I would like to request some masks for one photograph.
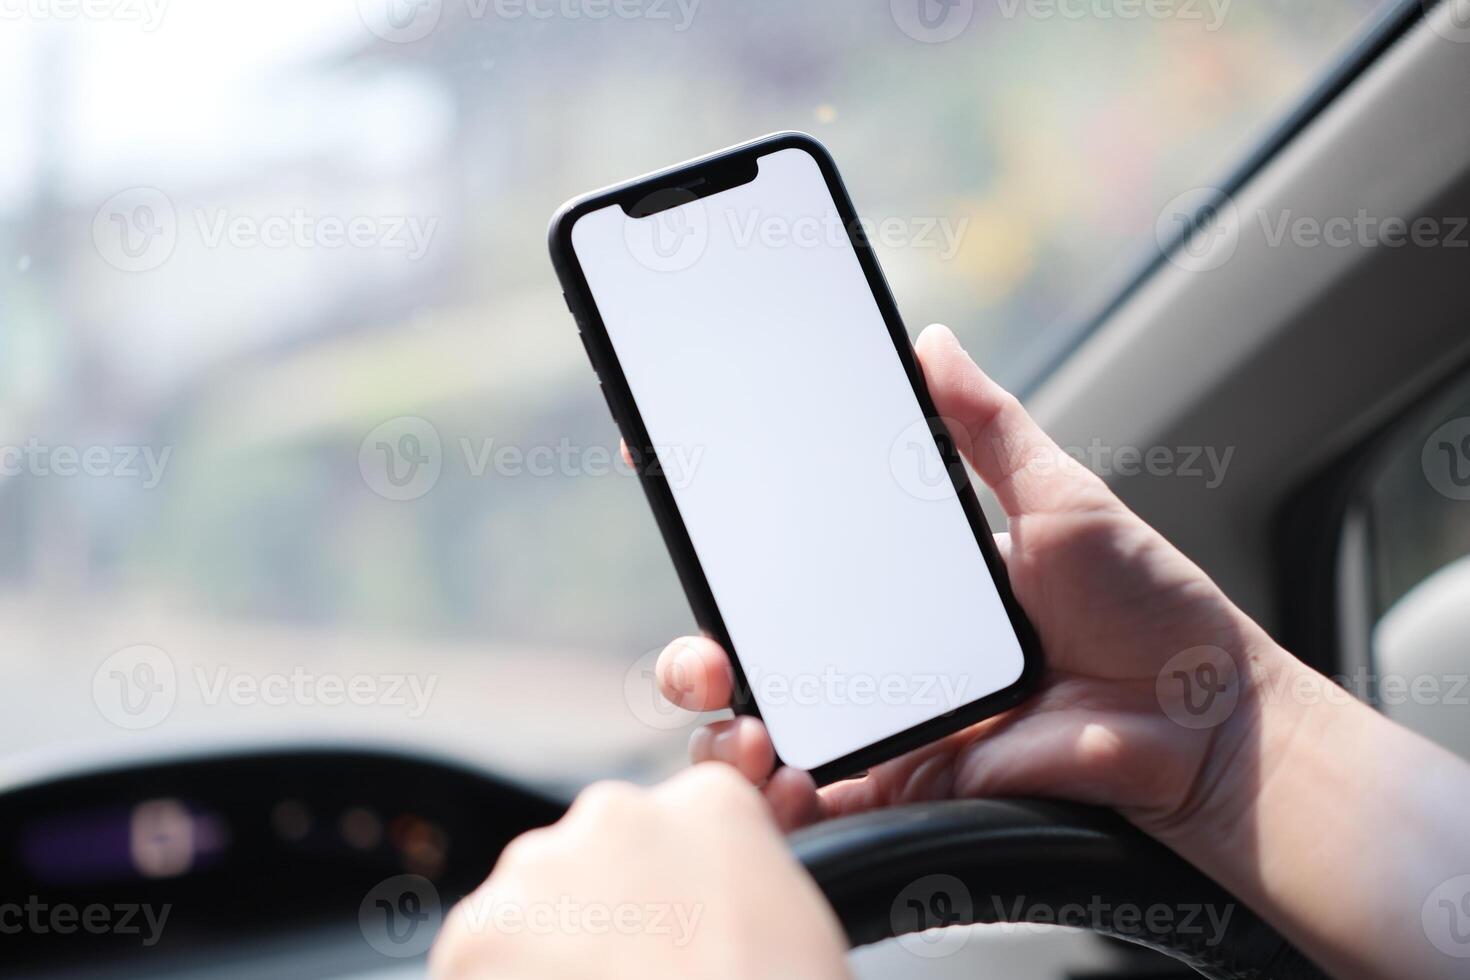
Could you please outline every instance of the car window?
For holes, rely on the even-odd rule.
[[[1364,484],[1370,578],[1367,593],[1372,609],[1370,669],[1361,690],[1391,716],[1470,757],[1470,616],[1470,379],[1466,379],[1415,413],[1394,432],[1371,467]]]
[[[1168,201],[1226,173],[1375,14],[1374,0],[1040,3],[831,2],[380,0],[305,5],[294,0],[104,0],[6,6],[0,48],[0,611],[8,753],[308,733],[443,745],[539,779],[652,773],[678,760],[688,719],[652,697],[652,651],[692,625],[683,597],[559,297],[543,246],[548,215],[568,196],[772,130],[806,128],[833,148],[910,325],[946,320],[1002,380],[1019,377],[1030,352],[1098,304],[1149,247]]]

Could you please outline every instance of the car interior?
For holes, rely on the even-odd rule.
[[[1470,598],[1470,234],[1454,216],[1470,215],[1470,32],[1460,3],[1411,0],[1372,6],[1313,68],[1309,84],[1249,125],[1252,151],[1209,163],[1208,182],[1172,199],[1152,226],[1129,228],[1133,262],[1114,266],[1081,310],[1012,360],[1003,375],[1058,444],[1089,459],[1125,502],[1193,559],[1290,650],[1402,724],[1470,757],[1470,724],[1459,690],[1418,698],[1393,678],[1466,675]],[[299,636],[264,620],[239,629],[218,654],[282,644],[282,664],[389,663],[432,672],[455,717],[410,730],[366,711],[347,726],[319,724],[309,711],[228,711],[230,725],[199,724],[186,708],[156,727],[93,720],[92,738],[18,739],[0,770],[0,872],[10,904],[126,911],[136,928],[5,930],[0,973],[38,977],[422,977],[432,936],[450,906],[484,878],[509,839],[557,819],[581,784],[607,776],[650,780],[678,765],[692,718],[654,702],[647,679],[660,636],[677,636],[678,610],[619,638],[625,657],[600,662],[553,654],[461,676],[454,665],[491,645],[466,628],[421,655],[384,606],[361,613],[369,629],[339,640],[303,611]],[[1029,977],[1074,980],[1322,976],[1265,923],[1242,910],[1223,945],[1204,950],[1177,935],[1115,923],[1031,921],[1018,896],[1112,895],[1117,902],[1231,902],[1219,887],[1109,813],[1043,800],[976,800],[867,815],[799,831],[791,844],[840,914],[856,977]],[[186,490],[155,504],[182,514],[150,551],[226,547],[250,549],[288,609],[311,610],[316,580],[297,576],[303,550],[330,549],[344,575],[432,604],[411,580],[425,564],[472,572],[464,551],[511,541],[524,557],[492,585],[531,620],[615,621],[649,592],[678,596],[634,487],[543,551],[495,523],[485,535],[451,527],[456,511],[436,515],[444,543],[388,566],[381,553],[325,534],[295,546],[251,528],[312,528],[333,505],[293,514],[291,476],[248,448],[261,432],[316,425],[323,404],[350,403],[362,386],[401,392],[399,414],[417,415],[417,389],[482,384],[495,364],[406,382],[404,376],[486,356],[471,323],[425,314],[368,366],[333,327],[255,386],[209,374],[192,393],[220,425],[202,462],[179,461]],[[22,616],[34,554],[67,555],[34,528],[49,513],[46,488],[0,479],[0,517],[8,541],[43,540],[0,559],[8,642],[35,649],[14,671],[6,711],[18,733],[45,727],[44,675],[64,656],[82,664],[67,681],[85,700],[113,675],[93,672],[107,651],[144,643],[170,600],[109,612],[107,637],[60,592]],[[1317,222],[1359,215],[1437,220],[1438,241],[1360,236],[1339,243],[1280,236],[1274,215]],[[522,278],[536,301],[509,313],[579,355],[537,232],[518,245],[544,266]],[[407,74],[426,58],[494,62],[493,48],[447,42],[368,45],[341,58]],[[957,876],[975,899],[970,909],[918,908],[912,922],[892,912],[903,884],[926,875]],[[527,569],[580,586],[591,578],[627,582],[586,610],[570,611],[519,584]],[[1,326],[11,418],[23,421],[26,363],[46,333]],[[249,471],[268,488],[236,509],[188,516],[191,496]],[[533,404],[557,373],[529,359],[504,372],[507,403]],[[177,277],[151,286],[136,272],[126,289],[202,289],[215,304],[223,287],[187,264]],[[418,548],[402,515],[417,502],[391,502],[375,532],[388,547]],[[617,441],[583,367],[567,370],[604,443]],[[518,163],[496,146],[470,144],[497,166],[454,180],[515,180]],[[357,433],[344,457],[323,462],[323,485],[357,480]],[[611,105],[590,96],[574,122],[609,138]],[[1120,448],[1169,450],[1169,471],[1128,464]],[[860,171],[863,132],[831,141],[848,170]],[[339,289],[324,266],[292,285],[294,296]],[[41,303],[14,272],[0,309]],[[140,682],[175,666],[133,658],[117,669]],[[633,714],[640,737],[599,733],[606,717]],[[531,99],[577,98],[575,66],[557,61],[565,89]],[[127,526],[91,546],[109,555],[131,546]],[[378,316],[371,293],[347,303],[347,319]],[[444,484],[436,492],[470,502],[487,488]],[[532,503],[573,490],[550,482],[524,491]],[[534,118],[519,119],[530,139],[563,139]],[[211,585],[222,609],[250,581]],[[901,309],[918,266],[893,275]],[[631,566],[617,557],[630,536],[647,539]],[[64,235],[63,229],[24,227],[16,241]],[[854,181],[860,212],[882,191]],[[126,348],[128,340],[84,335],[78,343]],[[775,52],[753,52],[777,87]],[[205,648],[215,634],[193,626],[180,633]],[[146,374],[158,348],[123,363]],[[494,226],[464,231],[468,243],[502,233]],[[943,317],[943,299],[925,298],[923,313]],[[126,508],[99,497],[101,521]],[[629,525],[597,545],[600,524]],[[263,523],[228,525],[251,507]],[[169,437],[185,447],[194,418]],[[148,296],[128,316],[147,317]]]

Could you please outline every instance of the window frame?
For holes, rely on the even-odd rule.
[[[1286,495],[1274,518],[1274,594],[1280,614],[1280,641],[1303,662],[1328,675],[1361,673],[1369,682],[1364,691],[1371,706],[1379,707],[1373,684],[1372,630],[1375,625],[1373,515],[1367,485],[1384,456],[1398,446],[1403,436],[1422,427],[1423,418],[1470,386],[1470,359],[1461,359],[1436,372],[1431,381],[1406,394],[1387,416],[1351,446]]]

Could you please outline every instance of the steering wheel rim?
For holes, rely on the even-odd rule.
[[[940,925],[1044,922],[1082,927],[1159,950],[1214,980],[1326,980],[1326,975],[1264,920],[1211,879],[1109,810],[1040,800],[961,800],[905,805],[837,819],[793,833],[790,845],[835,910],[853,948]]]

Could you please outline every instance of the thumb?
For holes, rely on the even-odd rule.
[[[956,444],[1009,516],[1083,509],[1096,509],[1117,500],[1101,480],[1064,451],[1039,427],[1016,398],[983,372],[974,362],[948,327],[936,324],[924,329],[915,346],[929,391]]]

